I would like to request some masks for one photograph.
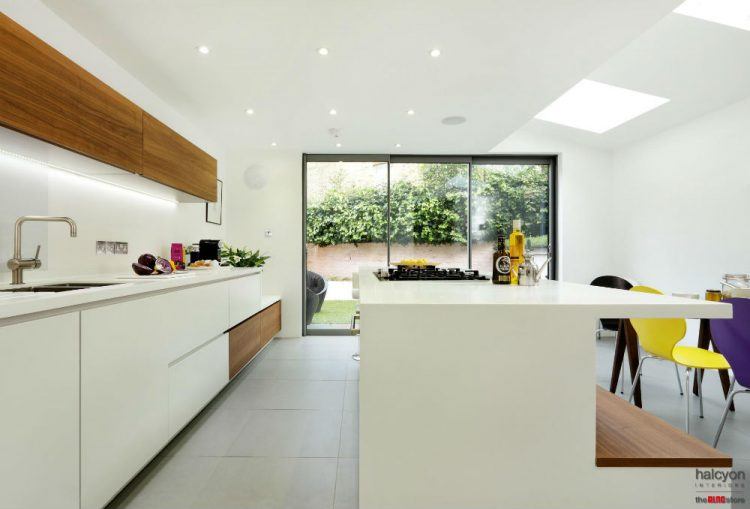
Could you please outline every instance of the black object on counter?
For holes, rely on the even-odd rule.
[[[381,281],[458,281],[479,281],[488,280],[487,275],[482,275],[476,270],[463,270],[456,268],[443,269],[428,265],[428,266],[418,268],[414,267],[400,266],[396,268],[389,268],[386,272],[381,269],[374,273]]]
[[[220,253],[219,240],[213,240],[203,239],[199,241],[199,259],[204,260],[220,260]]]

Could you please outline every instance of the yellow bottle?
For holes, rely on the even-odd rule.
[[[518,284],[518,271],[519,267],[524,261],[525,238],[523,233],[521,230],[521,219],[513,220],[513,230],[510,236],[511,281],[511,284],[516,285]]]

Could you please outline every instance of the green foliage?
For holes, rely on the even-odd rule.
[[[467,242],[468,210],[468,173],[465,165],[447,164],[423,164],[416,173],[408,168],[410,178],[393,179],[398,170],[392,167],[392,180],[390,203],[391,220],[390,231],[391,241],[402,244],[413,243],[442,244]],[[499,231],[509,235],[512,219],[521,218],[524,224],[523,229],[533,244],[547,245],[547,219],[549,211],[548,188],[548,172],[545,166],[528,165],[520,166],[503,166],[502,172],[495,167],[478,165],[473,168],[472,199],[474,240],[489,241],[496,239]],[[322,246],[346,243],[385,242],[388,230],[387,206],[388,194],[385,185],[368,187],[342,188],[341,179],[332,179],[332,186],[319,201],[308,205],[307,241]]]
[[[222,260],[226,260],[232,267],[262,267],[271,256],[267,256],[261,255],[259,250],[253,251],[246,248],[234,248],[227,244],[223,244],[221,250],[221,256]]]

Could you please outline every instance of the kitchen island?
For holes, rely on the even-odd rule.
[[[487,282],[381,282],[366,268],[360,272],[361,341],[360,402],[360,508],[452,509],[457,508],[575,508],[690,507],[694,502],[694,468],[600,468],[595,466],[596,443],[595,332],[597,318],[664,317],[731,318],[730,305],[548,281],[535,287],[497,286]]]

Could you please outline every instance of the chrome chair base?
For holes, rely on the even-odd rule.
[[[725,406],[720,423],[716,432],[712,445],[715,449],[717,446],[727,417],[734,398],[736,394],[742,393],[746,393],[750,392],[750,389],[745,388],[735,389],[734,388],[736,380],[733,377],[730,387],[730,393],[728,394]]]

